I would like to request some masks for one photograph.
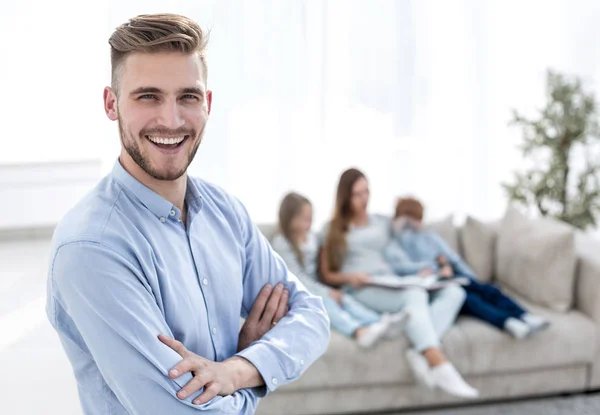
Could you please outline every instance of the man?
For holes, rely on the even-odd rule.
[[[320,298],[310,295],[286,267],[254,225],[241,203],[214,185],[187,176],[186,171],[200,145],[211,109],[212,92],[207,89],[206,35],[194,21],[182,16],[166,14],[139,16],[118,27],[110,38],[112,74],[111,86],[103,91],[106,115],[118,124],[122,146],[120,155],[111,173],[61,221],[54,234],[49,275],[47,312],[73,366],[85,414],[172,414],[203,413],[252,414],[263,395],[298,378],[325,350],[329,339],[329,323]],[[248,317],[245,327],[239,332],[239,316]]]

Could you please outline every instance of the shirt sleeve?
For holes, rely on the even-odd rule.
[[[408,255],[397,241],[393,239],[386,246],[384,250],[384,255],[386,259],[391,266],[395,273],[401,276],[414,275],[423,269],[430,268],[435,272],[437,269],[437,264],[430,261],[413,261]]]
[[[279,254],[286,264],[289,271],[297,277],[306,287],[313,294],[321,296],[329,295],[330,288],[321,283],[314,278],[313,278],[305,272],[296,255],[290,243],[280,234],[279,234],[274,237],[271,245],[275,251]]]
[[[455,270],[459,275],[468,277],[475,278],[474,272],[460,256],[460,255],[453,250],[446,242],[442,237],[435,233],[431,232],[430,236],[434,241],[438,248],[441,254],[445,255],[449,260]]]
[[[158,334],[173,335],[144,276],[140,274],[130,262],[114,250],[94,242],[71,242],[59,248],[52,264],[51,281],[57,294],[57,300],[77,328],[79,340],[88,350],[107,384],[130,414],[139,415],[152,413],[171,414],[190,414],[200,412],[211,414],[243,414],[253,413],[259,399],[249,390],[241,390],[228,397],[216,397],[204,405],[195,405],[191,403],[202,391],[197,392],[183,401],[175,395],[192,377],[189,372],[176,379],[168,378],[168,371],[182,359],[176,352],[158,340]]]
[[[234,198],[233,203],[239,217],[241,230],[245,245],[244,284],[243,306],[247,312],[251,309],[262,287],[268,283],[274,285],[281,281],[290,292],[289,302],[290,312],[260,339],[237,354],[248,360],[256,367],[263,378],[268,392],[297,379],[319,357],[324,353],[328,345],[330,336],[330,323],[321,298],[311,294],[287,268],[282,258],[274,252],[266,239],[252,222],[247,212],[241,203]]]

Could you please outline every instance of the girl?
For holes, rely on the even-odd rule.
[[[407,317],[405,313],[392,315],[386,314],[382,316],[364,306],[342,291],[328,287],[318,281],[317,274],[317,263],[318,245],[316,235],[310,231],[312,220],[312,207],[308,199],[296,193],[289,193],[282,201],[279,212],[279,226],[280,232],[272,239],[272,247],[283,258],[291,272],[298,277],[311,292],[322,297],[326,309],[329,315],[332,328],[356,340],[359,346],[366,348],[371,347],[383,337],[390,338],[400,334]]]

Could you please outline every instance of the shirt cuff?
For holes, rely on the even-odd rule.
[[[287,377],[278,362],[277,356],[271,351],[268,345],[259,341],[252,344],[247,348],[236,354],[236,355],[244,358],[254,365],[262,377],[265,383],[265,387],[252,389],[260,399],[274,390],[282,384],[286,383]]]

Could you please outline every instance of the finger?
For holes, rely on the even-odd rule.
[[[270,326],[273,320],[274,315],[277,310],[281,296],[283,292],[283,284],[279,282],[272,291],[261,318],[261,323],[264,323]]]
[[[159,340],[177,352],[180,356],[185,357],[187,350],[183,344],[181,342],[161,334],[158,335]]]
[[[185,373],[194,371],[200,373],[204,366],[197,359],[193,359],[190,355],[189,357],[185,358],[176,364],[169,372],[169,376],[174,379],[180,376]]]
[[[266,284],[261,290],[254,303],[250,312],[247,320],[257,323],[260,319],[272,291],[272,284]]]
[[[207,384],[209,380],[205,374],[199,374],[190,380],[176,395],[181,399],[185,399],[191,395],[195,392],[199,390]]]
[[[276,323],[282,319],[286,314],[286,308],[288,305],[289,296],[289,292],[286,288],[283,292],[280,299],[277,310],[276,309],[272,323]]]
[[[203,404],[209,401],[215,397],[217,396],[220,391],[220,387],[215,383],[212,384],[205,388],[204,392],[201,393],[199,397],[194,400],[193,403],[198,405]]]

